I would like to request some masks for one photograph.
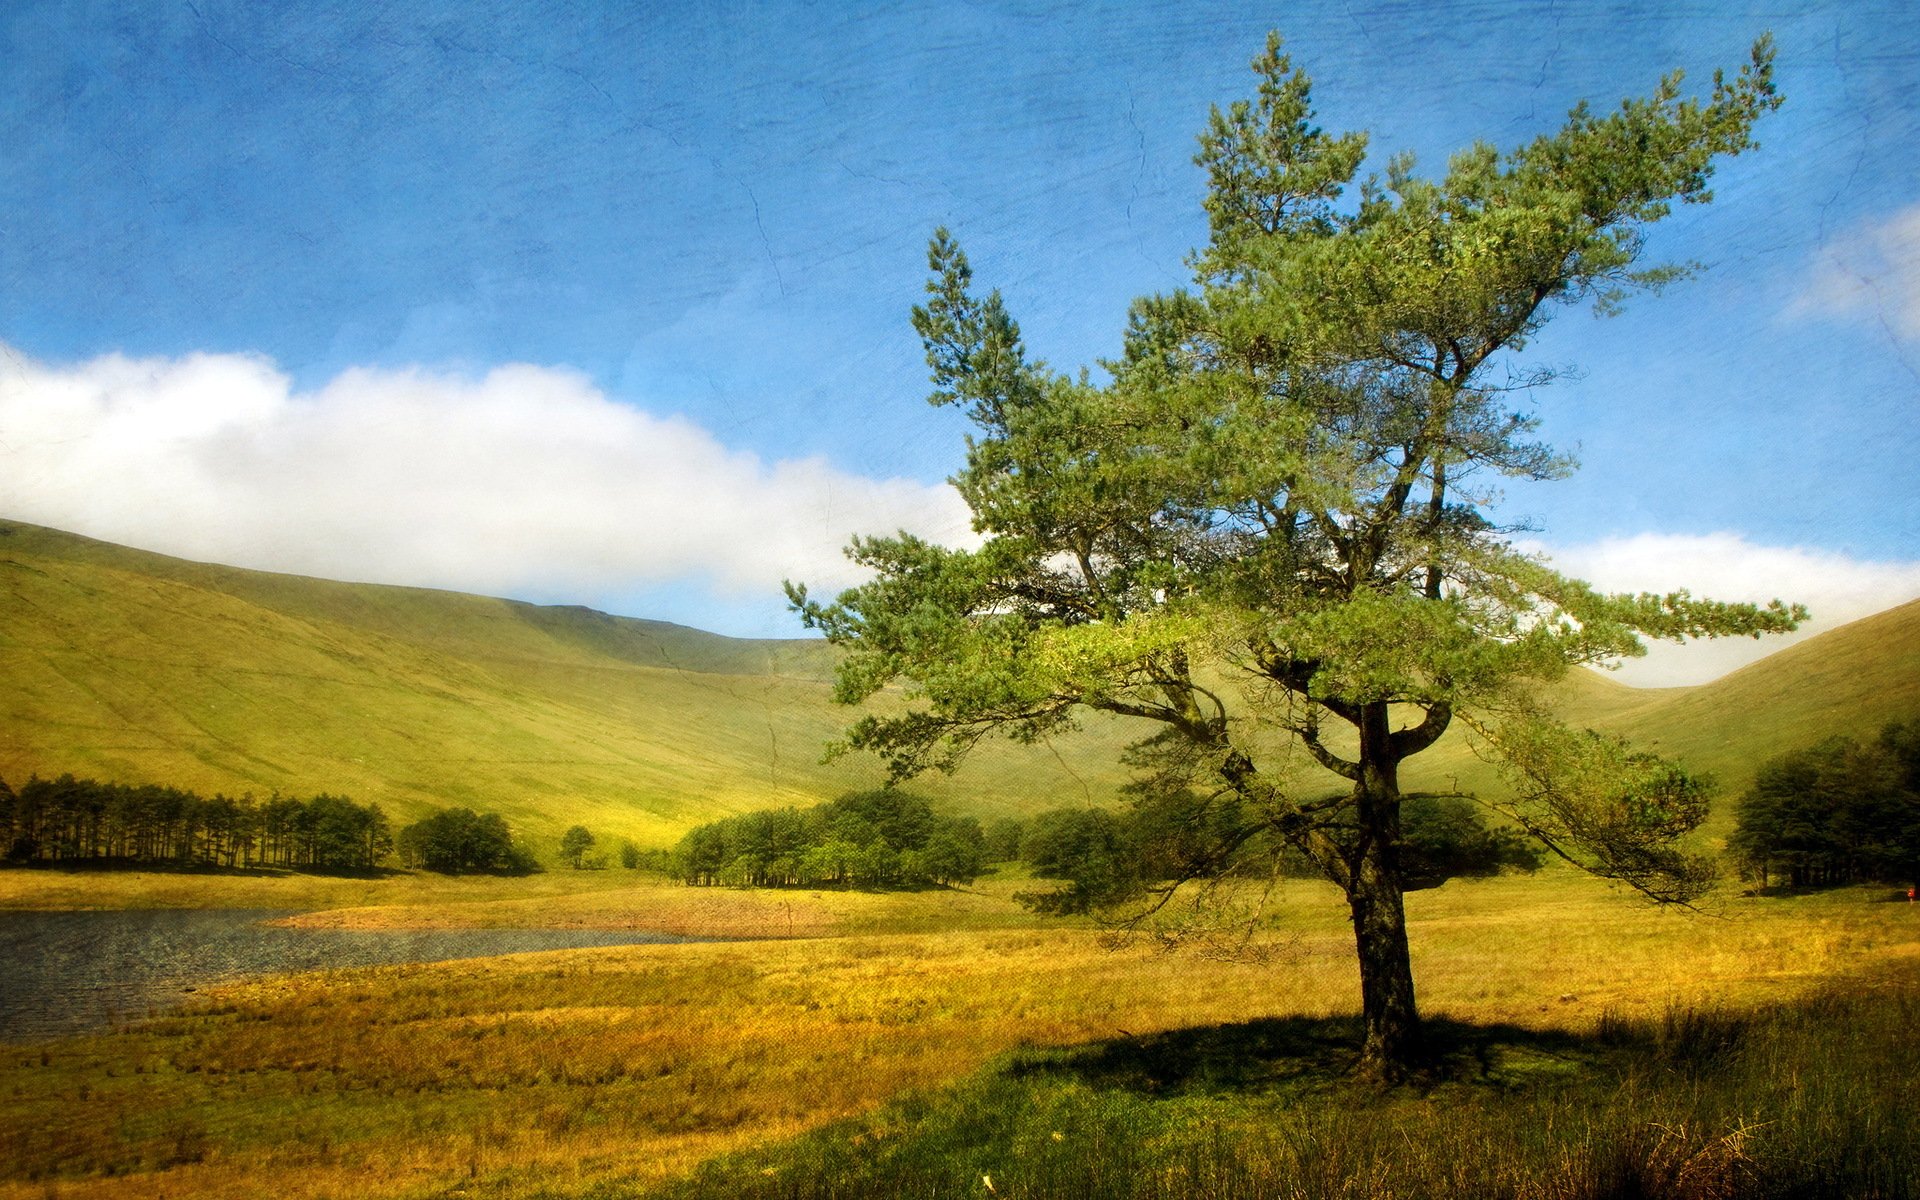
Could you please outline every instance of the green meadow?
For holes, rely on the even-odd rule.
[[[1086,918],[1039,918],[1013,899],[1035,883],[1007,865],[968,888],[907,893],[691,888],[640,871],[550,869],[531,876],[0,869],[0,909],[252,907],[300,910],[292,924],[338,929],[639,928],[715,939],[272,977],[202,989],[190,1005],[92,1035],[0,1045],[0,1197],[282,1197],[1425,1196],[1919,1196],[1920,909],[1889,885],[1752,896],[1730,877],[1696,909],[1662,908],[1567,868],[1454,882],[1406,897],[1416,976],[1436,1053],[1415,1084],[1384,1091],[1351,1081],[1359,987],[1344,903],[1330,884],[1289,878],[1262,897],[1251,939],[1233,955],[1116,939]],[[242,794],[336,792],[383,804],[401,822],[450,803],[501,811],[548,863],[567,825],[662,848],[697,823],[755,808],[810,804],[877,781],[871,762],[818,760],[847,715],[829,702],[830,651],[815,642],[739,642],[673,626],[438,592],[328,583],[180,562],[19,524],[0,524],[0,778],[73,774]],[[1920,604],[1805,641],[1705,687],[1641,692],[1586,672],[1565,682],[1555,701],[1572,720],[1655,744],[1723,783],[1703,845],[1723,839],[1753,768],[1779,750],[1920,711]],[[993,747],[973,770],[924,788],[942,809],[985,817],[1116,798],[1118,729],[1097,726],[1051,745]],[[1488,782],[1467,743],[1439,747],[1411,785]]]

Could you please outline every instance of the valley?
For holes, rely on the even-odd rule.
[[[1103,1179],[1098,1195],[1142,1195],[1136,1180],[1253,1169],[1263,1195],[1288,1195],[1310,1144],[1346,1173],[1384,1169],[1368,1112],[1431,1123],[1431,1102],[1350,1094],[1341,1076],[1358,988],[1340,892],[1308,877],[1239,887],[1243,939],[1169,951],[1149,937],[1118,941],[1088,917],[1039,917],[1014,898],[1035,885],[1019,863],[1001,863],[970,887],[918,891],[692,888],[642,869],[570,870],[554,861],[559,831],[576,822],[659,849],[704,820],[770,806],[803,806],[878,782],[873,763],[817,760],[849,714],[831,703],[832,652],[820,642],[738,642],[675,626],[454,594],[290,578],[182,562],[15,523],[0,525],[0,777],[71,773],[243,793],[335,789],[408,816],[459,803],[501,810],[548,864],[531,876],[17,867],[0,870],[0,910],[274,910],[288,933],[356,937],[677,937],[692,943],[520,952],[510,939],[475,957],[200,982],[99,1029],[0,1045],[0,1197],[253,1196],[267,1177],[280,1195],[563,1197],[806,1195],[849,1171],[877,1192],[912,1186],[1041,1195]],[[1920,920],[1894,889],[1868,884],[1801,896],[1747,895],[1731,876],[1694,909],[1663,909],[1557,863],[1532,874],[1458,880],[1406,898],[1421,1003],[1449,1057],[1436,1088],[1471,1117],[1429,1136],[1471,1138],[1476,1175],[1460,1175],[1438,1151],[1393,1166],[1444,1196],[1590,1187],[1611,1169],[1596,1148],[1657,1127],[1613,1098],[1635,1093],[1667,1132],[1647,1155],[1781,1177],[1827,1129],[1914,1107],[1913,1080],[1873,1076],[1920,980]],[[1572,722],[1632,736],[1718,776],[1722,800],[1699,840],[1717,845],[1754,767],[1787,740],[1872,731],[1874,721],[1920,708],[1920,604],[1910,604],[1798,645],[1706,686],[1645,692],[1577,671],[1552,700]],[[1117,723],[1039,746],[991,745],[959,775],[914,784],[943,810],[985,818],[1121,799]],[[1689,1030],[1748,1030],[1701,1062],[1685,1094],[1642,1072]],[[1438,789],[1498,786],[1464,739],[1452,733],[1408,783]],[[1177,1109],[1135,1099],[1164,1061],[1204,1061],[1218,1041],[1232,1082],[1178,1083]],[[1818,1048],[1779,1041],[1814,1013],[1869,1002],[1882,1006]],[[1756,1085],[1754,1055],[1806,1057],[1792,1099]],[[1912,1136],[1851,1133],[1880,1139],[1876,1162],[1920,1164]],[[1224,1161],[1186,1139],[1212,1127],[1233,1130]],[[1326,1119],[1289,1140],[1300,1105],[1325,1105]],[[1043,1140],[986,1114],[1026,1111]]]

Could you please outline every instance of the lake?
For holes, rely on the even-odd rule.
[[[183,1003],[201,986],[248,976],[407,962],[427,962],[534,951],[615,945],[677,943],[699,939],[632,931],[560,930],[342,930],[287,928],[264,923],[293,914],[287,910],[219,910],[61,911],[0,911],[0,1040],[9,1041],[101,1029]]]

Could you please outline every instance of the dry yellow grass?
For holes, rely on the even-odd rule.
[[[247,1194],[269,1178],[283,1195],[366,1194],[417,1178],[441,1181],[508,1170],[650,1175],[679,1168],[702,1156],[867,1108],[900,1091],[953,1079],[1004,1048],[1231,1019],[1246,1012],[1255,968],[1107,952],[1085,931],[923,935],[628,948],[605,954],[549,954],[238,985],[212,992],[195,1017],[160,1021],[138,1031],[61,1044],[46,1067],[29,1051],[0,1073],[14,1095],[8,1125],[59,1112],[60,1134],[83,1161],[114,1142],[163,1143],[125,1151],[123,1159],[167,1156],[168,1128],[128,1138],[128,1105],[164,1099],[207,1144],[204,1161],[72,1185],[74,1195],[154,1196],[164,1180],[193,1195]],[[116,1063],[162,1062],[160,1090],[113,1071]],[[1337,1003],[1294,994],[1290,1006]]]
[[[731,938],[813,937],[862,932],[914,932],[1040,924],[1010,901],[1013,891],[1037,886],[1020,874],[988,877],[969,889],[900,893],[692,888],[650,873],[561,869],[526,877],[446,876],[424,871],[397,872],[372,879],[293,873],[207,874],[154,871],[0,869],[0,909],[244,908],[297,910],[286,924],[315,928],[352,929],[636,929],[698,937]]]
[[[1002,893],[965,897],[975,929],[590,950],[304,976],[217,988],[189,1013],[100,1037],[6,1050],[0,1058],[1,1197],[255,1196],[267,1187],[284,1197],[439,1194],[514,1195],[673,1174],[708,1156],[795,1132],[964,1075],[1001,1051],[1284,1014],[1322,1015],[1352,1010],[1358,993],[1345,920],[1331,889],[1303,882],[1283,886],[1273,904],[1275,954],[1263,964],[1223,962],[1139,946],[1109,951],[1092,928],[1027,928]],[[1461,882],[1409,897],[1423,1007],[1458,1018],[1585,1030],[1606,1010],[1656,1015],[1670,1001],[1752,1002],[1797,992],[1820,978],[1920,952],[1920,914],[1858,890],[1794,901],[1728,900],[1719,916],[1656,910],[1579,876]],[[563,923],[659,912],[673,890],[685,897],[683,916],[727,923],[796,903],[814,928],[928,921],[955,897],[715,892],[652,888],[553,899],[548,915]],[[460,916],[472,922],[536,913],[546,900],[487,900]],[[341,924],[398,924],[404,913],[347,913]]]

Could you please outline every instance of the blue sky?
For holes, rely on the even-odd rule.
[[[1314,84],[1322,124],[1372,131],[1372,168],[1409,149],[1432,171],[1474,138],[1509,147],[1553,127],[1581,97],[1606,107],[1681,67],[1698,87],[1771,28],[1786,105],[1760,127],[1761,150],[1721,167],[1715,204],[1684,209],[1654,234],[1655,255],[1703,262],[1704,274],[1609,320],[1564,310],[1529,357],[1579,370],[1537,398],[1547,433],[1583,462],[1572,481],[1514,490],[1505,503],[1565,565],[1606,585],[1807,598],[1831,622],[1920,594],[1920,98],[1920,11],[1905,3],[1639,5],[1208,3],[679,6],[476,4],[109,4],[13,2],[0,21],[0,513],[169,552],[277,569],[585,603],[740,634],[795,634],[777,580],[845,581],[832,553],[852,531],[901,525],[964,538],[964,516],[941,483],[962,458],[959,418],[925,405],[925,368],[906,313],[920,295],[928,233],[950,225],[987,286],[1001,287],[1036,353],[1067,367],[1113,352],[1130,298],[1182,283],[1184,256],[1206,233],[1193,141],[1209,106],[1244,96],[1265,30],[1277,25]]]

